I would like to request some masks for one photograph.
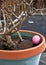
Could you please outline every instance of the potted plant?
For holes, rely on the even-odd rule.
[[[29,14],[33,13],[29,11],[31,10],[30,6],[31,5],[32,1],[27,2],[29,1],[22,0],[24,1],[17,1],[19,0],[14,1],[10,0],[11,1],[6,0],[6,1],[1,2],[3,3],[1,7],[1,13],[2,11],[1,15],[3,15],[3,19],[2,17],[3,21],[3,22],[4,23],[0,22],[0,64],[3,65],[38,65],[39,63],[40,57],[42,53],[45,49],[45,40],[44,36],[39,33],[33,31],[23,30],[19,30],[21,26],[22,22],[23,21],[29,16],[31,15]],[[15,15],[15,19],[13,22],[12,18],[14,18]],[[19,4],[21,3],[24,5]],[[29,6],[29,2],[30,2],[30,4]],[[15,8],[16,5],[17,8]],[[14,5],[14,10],[13,8]],[[18,9],[19,7],[19,11]],[[5,23],[5,27],[4,25]],[[3,35],[2,33],[3,31]]]

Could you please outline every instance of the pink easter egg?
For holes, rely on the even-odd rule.
[[[34,37],[33,35],[32,41],[34,44],[38,44],[40,41],[40,36],[36,35]]]

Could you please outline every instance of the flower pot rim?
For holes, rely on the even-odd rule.
[[[25,30],[19,30],[19,32],[23,32],[30,33],[38,35],[42,38],[42,42],[37,46],[30,48],[22,50],[11,50],[13,51],[9,50],[11,51],[7,50],[0,50],[0,59],[15,60],[20,59],[29,58],[37,55],[41,53],[45,50],[45,37],[39,33],[33,31]]]

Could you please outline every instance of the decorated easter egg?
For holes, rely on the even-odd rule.
[[[32,41],[34,44],[38,44],[40,41],[40,36],[36,35],[34,35],[32,39]]]

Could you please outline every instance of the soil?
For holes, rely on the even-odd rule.
[[[24,37],[24,41],[22,41],[18,38],[13,40],[14,42],[9,44],[5,41],[4,43],[4,41],[0,41],[0,49],[5,50],[19,50],[31,48],[37,46],[39,44],[35,45],[33,44],[31,40],[32,39],[26,39],[28,38]],[[39,45],[41,43],[40,41]]]
[[[20,44],[17,45],[17,49],[20,50],[21,49],[25,49],[33,47],[33,43],[29,40],[23,40],[25,41],[21,41]]]

